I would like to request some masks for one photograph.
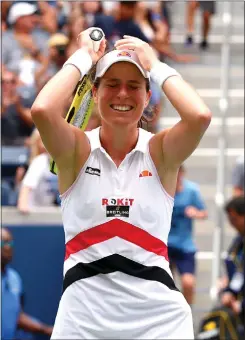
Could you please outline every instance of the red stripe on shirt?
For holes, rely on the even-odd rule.
[[[84,231],[78,234],[72,239],[66,243],[66,249],[65,260],[69,258],[70,255],[87,248],[93,245],[110,239],[117,236],[134,244],[148,251],[164,257],[168,261],[168,251],[167,246],[164,242],[157,238],[153,236],[146,231],[127,222],[123,221],[119,219],[114,219],[112,220],[94,227]]]

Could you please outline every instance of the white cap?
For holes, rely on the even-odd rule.
[[[11,7],[9,11],[8,17],[8,21],[10,24],[14,24],[20,17],[34,14],[37,10],[37,9],[36,5],[28,3],[22,2],[18,2],[20,3],[14,3]]]
[[[150,78],[150,73],[144,69],[139,60],[137,55],[134,51],[128,50],[114,50],[104,55],[98,62],[96,68],[96,74],[95,78],[102,77],[109,68],[109,67],[118,62],[124,61],[132,63],[137,66],[137,67],[145,78]]]

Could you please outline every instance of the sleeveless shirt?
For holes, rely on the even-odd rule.
[[[91,148],[90,154],[74,183],[61,197],[62,216],[65,234],[66,248],[64,267],[64,280],[63,293],[56,318],[52,339],[68,339],[150,338],[166,338],[167,334],[177,336],[175,324],[191,324],[190,311],[184,298],[175,286],[169,266],[167,247],[167,242],[174,200],[163,188],[149,152],[149,141],[153,134],[139,128],[139,137],[135,148],[129,153],[118,168],[101,145],[99,135],[100,128],[86,132]],[[188,340],[192,334],[187,331]]]

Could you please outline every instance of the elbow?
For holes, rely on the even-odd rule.
[[[207,108],[203,110],[202,110],[197,113],[197,118],[198,124],[202,125],[203,126],[207,129],[210,124],[212,119],[212,115],[211,111]]]
[[[34,122],[35,120],[36,119],[34,118],[43,117],[47,116],[48,109],[43,105],[36,104],[34,103],[31,108],[31,115]]]

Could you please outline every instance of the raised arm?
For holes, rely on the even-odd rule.
[[[76,148],[78,141],[82,144],[83,153],[78,156],[86,158],[89,151],[89,144],[84,133],[78,129],[68,124],[65,120],[63,116],[69,100],[73,93],[79,80],[104,53],[105,47],[105,40],[101,45],[100,49],[96,54],[93,50],[93,45],[89,35],[91,29],[88,29],[79,35],[79,41],[81,48],[72,55],[65,64],[66,64],[42,89],[38,95],[32,107],[31,112],[32,117],[35,124],[40,133],[41,137],[46,148],[56,162],[59,170],[60,182],[66,182],[65,187],[69,187],[76,178],[75,164],[76,152]]]
[[[210,111],[199,96],[194,89],[179,76],[170,76],[164,83],[162,87],[164,92],[180,116],[180,121],[171,128],[166,131],[163,131],[160,135],[163,141],[163,151],[165,162],[171,166],[178,167],[191,155],[198,145],[210,123],[211,119],[211,115]]]
[[[195,150],[209,125],[211,120],[211,112],[197,93],[187,82],[183,80],[176,70],[163,63],[158,60],[152,48],[146,43],[139,39],[125,35],[125,38],[118,41],[115,45],[117,49],[134,49],[138,56],[142,64],[146,70],[150,71],[151,78],[159,85],[178,113],[180,117],[180,121],[171,128],[161,131],[152,138],[150,145],[150,151],[154,162],[161,177],[161,173],[164,173],[162,182],[165,188],[170,194],[174,195],[176,178],[178,168]]]
[[[178,73],[177,71],[165,64],[159,61],[151,47],[146,43],[134,37],[124,36],[127,38],[117,41],[116,48],[121,49],[130,48],[135,50],[143,66],[150,71],[151,78],[157,82],[180,116],[180,120],[176,125],[169,129],[160,132],[156,137],[161,143],[162,152],[165,164],[169,167],[177,168],[182,164],[185,159],[189,157],[196,148],[209,125],[211,120],[211,112],[197,93]]]

